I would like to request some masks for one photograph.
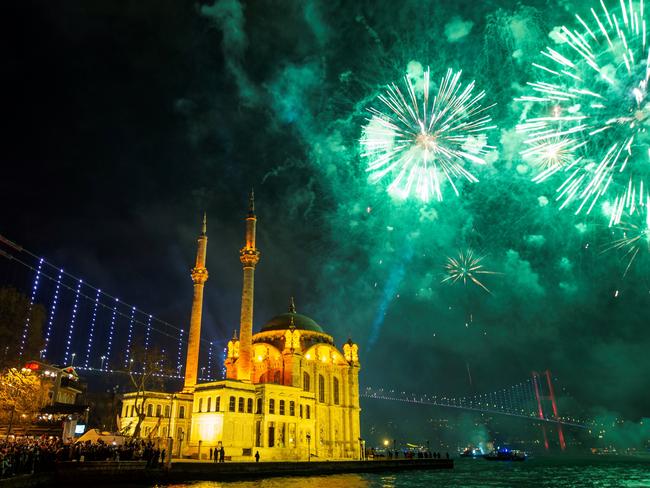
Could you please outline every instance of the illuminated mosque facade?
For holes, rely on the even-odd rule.
[[[199,361],[203,287],[208,278],[206,266],[207,237],[205,218],[198,245],[195,267],[191,271],[194,288],[185,370],[184,387],[180,393],[146,392],[146,416],[141,425],[142,437],[173,438],[173,456],[207,459],[211,450],[223,446],[226,456],[233,460],[251,460],[257,451],[263,460],[324,460],[359,459],[361,450],[359,388],[358,376],[360,367],[357,345],[350,340],[343,344],[342,352],[335,346],[334,341],[314,320],[297,312],[292,298],[287,312],[274,317],[253,335],[254,273],[261,256],[256,246],[256,218],[252,193],[246,220],[245,246],[239,252],[243,270],[243,283],[239,335],[228,342],[225,364],[226,379],[202,383],[197,382]],[[134,405],[136,392],[123,396],[122,425],[129,425],[132,433],[137,421]]]

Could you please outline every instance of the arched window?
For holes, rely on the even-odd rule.
[[[335,405],[338,405],[340,400],[339,395],[339,382],[338,378],[334,377],[333,380],[333,401]]]
[[[319,402],[324,403],[325,401],[325,379],[323,375],[319,375],[318,379],[319,397]]]
[[[258,414],[262,414],[263,412],[263,403],[262,398],[257,398],[257,402],[256,413]]]
[[[164,413],[165,418],[169,418],[170,416],[170,406],[168,405],[166,405],[164,410],[165,414]]]
[[[239,397],[238,400],[238,412],[244,412],[244,399],[243,397]]]
[[[184,419],[185,417],[185,408],[184,406],[180,406],[179,411],[179,417],[180,419]]]
[[[235,410],[236,404],[236,400],[234,396],[230,396],[229,399],[229,411],[234,412]]]
[[[209,412],[211,411],[211,397],[208,397],[207,400],[207,406],[206,411]]]
[[[156,417],[161,417],[162,411],[162,407],[159,403],[156,407]]]
[[[253,411],[253,400],[254,399],[250,398],[248,399],[247,400],[247,413],[252,413]]]
[[[202,412],[202,400],[204,399],[200,398],[199,397],[198,408],[198,412]]]
[[[303,406],[301,403],[299,406],[299,415],[301,419],[303,416]]]
[[[280,400],[279,403],[279,414],[281,415],[285,415],[285,400]]]
[[[215,399],[215,411],[218,412],[220,411],[220,396],[217,396]]]
[[[134,415],[135,411],[135,405],[132,405],[131,408],[131,417],[132,417],[136,416]]]
[[[269,402],[269,414],[275,414],[275,401],[274,399],[270,399]]]
[[[303,390],[306,391],[311,391],[310,388],[310,375],[306,372],[304,372],[303,375]]]
[[[153,405],[151,404],[150,403],[147,407],[147,416],[150,417],[152,416],[153,410]]]
[[[310,419],[310,405],[306,405],[306,419]]]
[[[289,404],[289,415],[291,416],[295,416],[295,403],[294,401],[290,401]]]

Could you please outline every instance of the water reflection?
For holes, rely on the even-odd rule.
[[[503,463],[478,460],[456,460],[454,470],[415,471],[394,473],[360,474],[352,474],[306,477],[282,477],[259,480],[232,482],[198,482],[154,487],[157,488],[447,488],[451,487],[474,488],[496,487],[501,488],[521,487],[526,488],[608,488],[616,487],[627,488],[650,488],[650,462],[596,459],[582,460],[558,459],[528,460],[524,463]]]
[[[370,481],[364,478],[364,475],[350,474],[343,475],[314,476],[310,477],[286,477],[257,480],[232,482],[205,481],[192,483],[167,485],[165,488],[325,488],[369,488],[376,485],[371,485]],[[380,485],[388,488],[393,488],[395,476],[386,476],[387,483]]]

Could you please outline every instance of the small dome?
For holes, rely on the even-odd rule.
[[[323,329],[312,319],[304,315],[297,313],[293,299],[291,296],[290,302],[289,311],[285,313],[276,316],[271,319],[261,328],[261,332],[290,329],[293,325],[296,329],[324,333]]]

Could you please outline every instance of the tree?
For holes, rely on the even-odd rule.
[[[35,373],[29,370],[19,370],[15,368],[10,368],[0,374],[0,416],[4,422],[8,421],[9,417],[12,416],[16,419],[20,419],[23,415],[30,418],[42,408],[47,403],[49,386],[41,381],[40,377]]]
[[[44,306],[37,304],[31,305],[28,297],[12,287],[0,287],[0,368],[12,366],[20,366],[19,362],[20,348],[24,328],[26,323],[30,324],[23,352],[23,359],[29,359],[38,358],[44,343],[42,332],[46,315]]]
[[[134,346],[130,352],[127,373],[135,393],[134,408],[138,420],[133,433],[134,438],[140,438],[141,425],[146,416],[147,392],[155,388],[162,389],[164,386],[164,377],[174,373],[167,365],[166,357],[157,350],[147,351],[143,348]]]

